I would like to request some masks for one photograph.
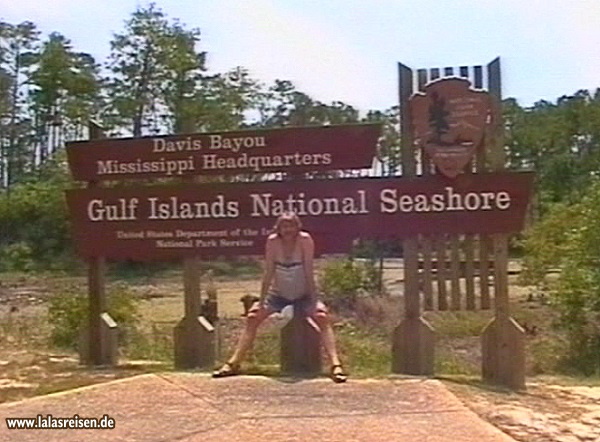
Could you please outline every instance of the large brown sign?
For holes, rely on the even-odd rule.
[[[441,173],[451,178],[456,177],[465,167],[483,143],[486,130],[492,122],[492,109],[490,95],[484,91],[470,89],[470,81],[460,78],[446,78],[431,83],[426,86],[423,93],[419,92],[410,99],[411,126],[413,134],[413,140],[416,145],[423,148]]]
[[[381,129],[381,124],[348,125],[317,127],[299,127],[278,129],[134,138],[93,140],[67,143],[68,162],[74,178],[82,181],[115,180],[130,178],[148,178],[177,177],[195,175],[226,175],[246,173],[296,172],[367,168],[372,166]]]
[[[287,210],[292,210],[299,214],[306,228],[316,237],[317,253],[347,252],[356,238],[402,239],[420,234],[501,233],[521,231],[534,177],[531,173],[491,173],[462,175],[453,180],[440,176],[412,178],[374,178],[253,183],[185,184],[138,187],[100,188],[69,190],[67,196],[78,249],[82,256],[103,256],[120,259],[159,260],[189,255],[210,256],[232,256],[262,254],[266,236],[278,215]]]

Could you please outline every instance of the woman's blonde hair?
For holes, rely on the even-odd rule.
[[[296,213],[292,212],[283,212],[277,219],[273,227],[273,232],[280,236],[280,227],[283,222],[290,222],[294,223],[299,231],[302,229],[302,223],[300,219]]]

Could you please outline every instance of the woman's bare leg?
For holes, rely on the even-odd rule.
[[[230,364],[239,365],[244,359],[248,350],[250,349],[254,341],[259,326],[272,312],[263,306],[256,303],[248,312],[246,319],[246,325],[238,341],[236,348],[234,352],[227,362]]]
[[[316,311],[313,313],[312,318],[319,327],[321,334],[321,341],[332,366],[340,365],[341,364],[336,345],[335,338],[329,314],[324,304],[320,303],[317,306]]]

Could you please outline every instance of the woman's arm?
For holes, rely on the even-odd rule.
[[[314,241],[311,235],[307,233],[304,233],[302,239],[303,262],[308,293],[312,300],[316,302],[317,293],[315,280],[314,263]]]
[[[275,266],[275,242],[276,238],[270,237],[267,240],[265,250],[265,259],[263,276],[261,285],[260,298],[260,302],[262,303],[266,296],[269,289],[274,276]]]

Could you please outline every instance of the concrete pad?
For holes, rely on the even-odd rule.
[[[326,379],[305,380],[243,376],[214,380],[204,373],[165,373],[140,376],[18,402],[0,405],[0,441],[141,441],[257,441],[279,442],[316,440],[325,441],[388,441],[509,442],[514,440],[472,413],[438,381],[417,379],[393,380],[350,380],[345,384],[337,385]],[[5,417],[35,417],[39,414],[60,417],[101,417],[106,414],[116,420],[116,429],[110,430],[7,430]]]

